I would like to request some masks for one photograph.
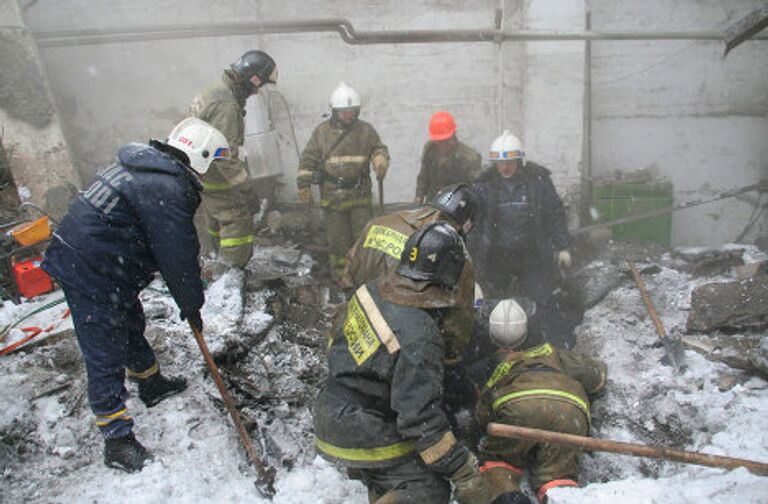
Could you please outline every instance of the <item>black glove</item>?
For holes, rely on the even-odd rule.
[[[187,320],[197,329],[202,332],[203,328],[203,322],[201,316],[201,314],[199,310],[193,312],[187,313],[182,312],[181,316],[182,320]]]

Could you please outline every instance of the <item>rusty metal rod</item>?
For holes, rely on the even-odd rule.
[[[633,260],[628,260],[628,265],[633,276],[635,282],[641,294],[643,301],[652,320],[658,336],[663,339],[667,338],[667,333],[657,313],[643,281]]]
[[[274,481],[273,473],[269,469],[260,459],[254,448],[250,437],[243,425],[239,414],[235,408],[233,399],[224,385],[222,378],[205,342],[201,331],[191,322],[188,323],[193,332],[196,340],[204,357],[205,362],[213,377],[225,405],[237,429],[249,459],[256,469],[258,474],[257,485],[259,489],[266,497],[270,498],[274,496],[275,492],[273,485]]]
[[[729,469],[744,467],[754,474],[762,476],[768,476],[768,464],[756,461],[687,451],[677,450],[664,447],[656,447],[640,444],[614,441],[536,429],[496,423],[489,423],[487,430],[490,435],[509,438],[530,440],[544,443],[561,444],[580,448],[589,451],[598,451],[615,453],[634,456],[660,459],[705,466]]]
[[[674,340],[668,336],[663,324],[658,315],[648,292],[635,264],[632,260],[628,260],[628,265],[631,271],[646,308],[653,322],[656,332],[665,348],[666,357],[670,362],[678,371],[682,371],[684,360],[684,350],[678,339]]]

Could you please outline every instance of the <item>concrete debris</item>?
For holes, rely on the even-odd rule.
[[[768,260],[748,263],[734,268],[735,273],[738,280],[743,280],[755,278],[755,277],[768,274]]]
[[[768,378],[768,338],[763,338],[759,347],[755,348],[749,355],[750,364],[760,373],[764,376]]]
[[[294,248],[283,246],[267,246],[265,247],[256,247],[252,258],[246,268],[250,277],[263,281],[270,281],[280,279],[287,284],[297,286],[306,284],[310,282],[309,274],[315,261],[309,256]]]
[[[691,295],[691,310],[688,317],[686,326],[688,332],[696,331],[709,332],[719,328],[729,328],[740,329],[750,327],[762,327],[768,324],[768,275],[750,280],[722,283],[710,283],[702,285],[694,289]]]
[[[574,294],[584,309],[591,308],[597,304],[609,293],[620,286],[626,279],[626,274],[625,269],[613,264],[607,263],[603,261],[595,261],[566,278],[566,283],[568,291]]]
[[[762,234],[764,235],[760,235],[755,241],[755,245],[759,248],[758,249],[764,252],[768,252],[768,234]]]
[[[739,384],[739,377],[732,374],[723,374],[719,376],[717,383],[718,390],[721,392],[726,392],[730,390],[738,384]]]
[[[672,255],[681,259],[686,263],[679,266],[679,270],[691,273],[695,276],[709,276],[729,273],[733,267],[743,266],[744,262],[742,258],[745,249],[732,249],[728,250],[711,250],[692,252],[677,251]]]
[[[759,361],[762,336],[734,334],[736,335],[717,334],[715,335],[691,335],[683,336],[681,340],[684,346],[701,354],[710,360],[723,363],[732,368],[746,371],[751,373],[762,372],[759,367],[753,364],[753,360]],[[763,358],[765,361],[766,355],[764,350]]]

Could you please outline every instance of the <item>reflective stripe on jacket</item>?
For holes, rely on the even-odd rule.
[[[573,403],[590,419],[589,403],[586,388],[592,393],[599,392],[605,381],[606,368],[602,362],[567,350],[559,350],[547,343],[522,352],[499,353],[500,361],[491,374],[483,388],[477,411],[480,422],[486,422],[507,403],[515,401],[537,399],[561,400]]]
[[[431,206],[425,206],[416,209],[403,211],[374,218],[368,222],[348,254],[348,260],[342,279],[343,285],[348,288],[355,288],[387,274],[399,265],[400,255],[407,239],[412,233],[424,226],[442,219],[440,212]],[[446,358],[451,361],[457,359],[461,354],[472,333],[474,314],[474,295],[475,273],[471,262],[467,261],[459,281],[458,292],[459,302],[450,311],[443,325]]]
[[[408,457],[419,456],[437,472],[454,471],[466,458],[466,449],[455,441],[442,406],[443,344],[437,325],[425,310],[392,304],[380,297],[377,283],[373,282],[359,288],[349,301],[345,315],[336,319],[328,349],[329,379],[315,403],[314,423],[317,448],[323,456],[351,467],[382,467],[396,465]]]
[[[389,156],[387,147],[383,144],[376,130],[368,123],[359,119],[348,126],[349,130],[335,119],[331,118],[316,127],[302,153],[298,170],[297,183],[300,188],[309,186],[314,183],[321,182],[321,206],[333,210],[341,210],[357,206],[367,206],[371,204],[370,160],[376,153]],[[341,135],[345,135],[341,142],[336,143]]]

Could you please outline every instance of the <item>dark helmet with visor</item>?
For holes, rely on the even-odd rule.
[[[400,275],[415,280],[426,281],[450,290],[457,285],[466,260],[464,245],[460,236],[447,222],[434,222],[418,230],[409,237],[405,244],[397,271]]]
[[[274,59],[265,52],[260,50],[251,50],[242,55],[239,60],[231,65],[231,69],[246,81],[250,81],[253,76],[258,76],[262,84],[277,83],[277,67]]]
[[[469,220],[473,219],[477,206],[476,200],[473,189],[468,184],[453,184],[443,188],[429,201],[428,205],[434,207],[455,221],[459,226],[463,226]]]

